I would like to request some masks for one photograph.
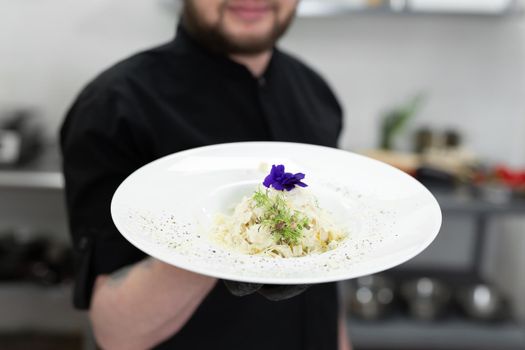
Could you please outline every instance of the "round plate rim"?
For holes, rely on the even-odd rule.
[[[152,257],[175,267],[199,274],[220,279],[233,280],[241,282],[283,285],[292,284],[313,284],[335,282],[377,273],[390,269],[412,259],[426,249],[435,239],[439,233],[442,225],[442,211],[436,198],[424,185],[408,174],[393,166],[375,159],[350,151],[324,146],[293,142],[271,141],[247,141],[243,142],[233,142],[216,144],[193,148],[169,154],[159,158],[140,167],[128,176],[118,187],[112,197],[110,209],[112,219],[116,227],[122,236],[135,247]],[[171,158],[175,158],[194,153],[218,148],[247,145],[269,145],[276,145],[319,148],[363,159],[368,162],[376,163],[412,180],[414,185],[419,187],[428,196],[434,207],[436,225],[426,239],[413,253],[404,255],[397,259],[393,259],[391,263],[383,265],[377,268],[361,269],[357,271],[352,270],[346,273],[324,276],[317,276],[309,278],[301,277],[256,277],[252,278],[229,273],[209,272],[184,261],[175,263],[157,253],[148,247],[142,246],[132,235],[124,233],[124,226],[118,218],[116,204],[119,194],[127,184],[145,168]]]

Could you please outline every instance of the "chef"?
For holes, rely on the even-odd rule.
[[[334,283],[305,286],[280,286],[248,284],[219,280],[180,269],[147,256],[127,242],[115,228],[110,215],[110,201],[118,185],[137,168],[160,157],[176,152],[206,145],[242,141],[290,141],[336,147],[342,125],[342,110],[331,89],[319,74],[296,58],[276,48],[276,43],[292,22],[298,3],[293,0],[185,0],[175,38],[169,43],[134,55],[103,72],[85,87],[69,110],[61,130],[61,144],[69,221],[77,259],[74,303],[77,308],[88,310],[97,343],[104,349],[278,349],[289,350],[320,349],[333,350],[349,348]]]

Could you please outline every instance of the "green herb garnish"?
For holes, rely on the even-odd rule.
[[[278,242],[290,245],[296,245],[301,237],[303,229],[309,229],[309,222],[308,218],[297,211],[289,209],[285,197],[282,193],[278,193],[271,197],[269,194],[269,190],[263,191],[259,189],[254,193],[252,197],[257,207],[262,208],[264,212],[258,223],[269,228],[272,233]]]

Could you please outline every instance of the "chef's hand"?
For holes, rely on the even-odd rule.
[[[279,301],[288,299],[298,295],[305,291],[310,285],[302,284],[304,285],[275,285],[261,284],[238,282],[226,280],[222,280],[228,289],[233,295],[241,297],[252,294],[256,292],[262,295],[269,300],[274,301]]]

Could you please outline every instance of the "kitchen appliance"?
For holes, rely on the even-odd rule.
[[[42,144],[42,128],[38,122],[35,113],[29,110],[17,110],[0,119],[0,166],[17,166],[29,161],[38,155]]]

